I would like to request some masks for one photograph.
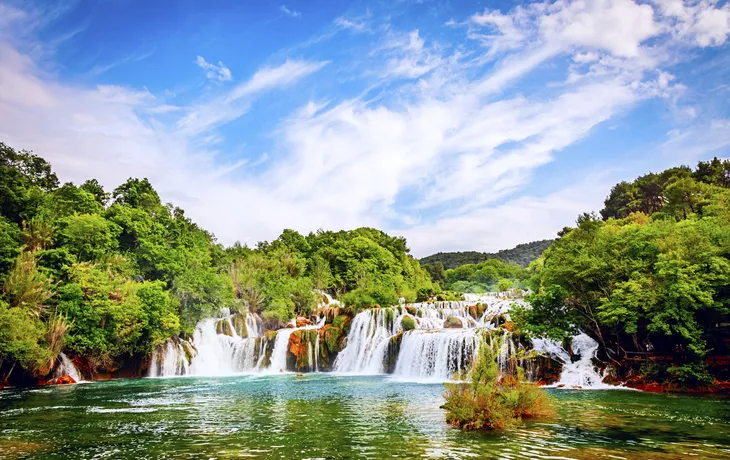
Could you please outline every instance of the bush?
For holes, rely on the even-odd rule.
[[[348,306],[353,306],[358,309],[375,306],[376,305],[384,306],[397,305],[398,303],[398,296],[392,290],[375,288],[367,289],[358,288],[345,294],[342,298],[343,303]]]
[[[510,428],[520,423],[523,418],[548,417],[554,415],[554,402],[546,392],[534,384],[522,382],[524,373],[518,368],[517,375],[500,375],[497,359],[501,345],[500,340],[494,340],[491,344],[483,343],[469,383],[445,384],[446,390],[444,394],[446,402],[442,407],[447,410],[446,419],[449,424],[465,430],[501,430]]]
[[[412,316],[408,315],[404,315],[401,321],[401,325],[404,331],[408,331],[413,330],[417,328],[417,325],[415,320]]]
[[[273,330],[278,329],[284,325],[281,317],[278,312],[270,310],[268,311],[264,311],[261,315],[265,329],[269,330]]]
[[[672,380],[678,384],[682,388],[691,388],[706,387],[713,383],[714,379],[707,371],[707,369],[705,365],[701,363],[693,363],[680,366],[674,366],[667,368],[667,372]]]

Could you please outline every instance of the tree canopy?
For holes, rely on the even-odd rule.
[[[162,202],[149,180],[131,178],[109,193],[93,178],[78,186],[71,183],[60,184],[49,163],[30,152],[16,150],[0,142],[0,348],[0,380],[16,369],[37,377],[47,374],[61,350],[87,360],[91,371],[115,369],[124,358],[147,356],[156,346],[173,337],[190,335],[199,320],[218,313],[224,308],[235,310],[249,309],[261,314],[269,328],[277,328],[297,315],[311,315],[316,305],[318,292],[328,292],[357,307],[396,303],[401,296],[411,301],[433,286],[429,275],[409,253],[405,240],[371,228],[334,232],[321,230],[305,236],[287,229],[273,242],[261,242],[253,249],[237,243],[227,249],[217,243],[215,237],[188,218],[182,209]]]

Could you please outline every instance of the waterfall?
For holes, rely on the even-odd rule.
[[[271,363],[268,369],[272,372],[286,371],[286,358],[290,336],[295,329],[293,328],[287,328],[278,330],[274,345],[273,351],[271,357]]]
[[[393,372],[397,378],[418,380],[443,381],[463,377],[470,369],[480,342],[478,330],[496,329],[495,318],[500,317],[502,322],[509,320],[508,311],[514,302],[493,295],[479,297],[481,305],[466,301],[444,301],[403,304],[396,307],[369,309],[358,313],[352,321],[346,347],[337,357],[334,366],[335,372],[366,374]],[[500,354],[500,368],[506,369],[517,348],[511,340],[506,340]],[[416,319],[416,329],[403,333],[402,320],[407,315]]]
[[[314,370],[315,372],[319,372],[319,365],[320,343],[320,334],[318,333],[316,337],[314,353]]]
[[[345,349],[339,354],[335,361],[334,368],[336,372],[351,373],[378,374],[383,372],[383,362],[388,341],[395,334],[402,331],[401,321],[404,311],[398,307],[369,309],[357,314],[352,322]]]
[[[480,340],[475,329],[455,329],[439,331],[417,330],[410,331],[404,334],[395,368],[394,375],[400,378],[437,381],[441,382],[447,380],[463,378],[471,368],[472,358],[478,350]]]
[[[256,371],[259,367],[265,354],[266,346],[262,320],[258,315],[250,313],[231,314],[226,308],[221,311],[222,317],[205,319],[199,322],[190,341],[178,340],[168,340],[164,346],[158,347],[153,351],[149,372],[149,377],[165,377],[187,375],[214,376]]]
[[[561,362],[563,366],[559,381],[554,385],[558,387],[573,388],[594,389],[617,388],[603,383],[603,377],[597,370],[592,361],[596,357],[599,345],[596,341],[584,333],[581,333],[572,338],[571,347],[573,354],[579,357],[574,363],[569,353],[558,342],[548,339],[533,339],[533,346],[534,350],[542,351],[552,358]]]
[[[64,353],[60,353],[58,357],[58,363],[55,370],[54,374],[54,378],[57,378],[65,376],[69,376],[76,382],[82,381],[82,377],[73,363]]]

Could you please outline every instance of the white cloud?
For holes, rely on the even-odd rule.
[[[730,33],[730,4],[726,3],[718,8],[716,1],[706,0],[685,2],[681,0],[657,0],[653,1],[666,22],[665,27],[673,33],[678,38],[691,41],[702,47],[723,45]]]
[[[208,62],[201,56],[197,56],[196,60],[196,64],[201,68],[206,71],[206,76],[208,79],[215,80],[220,82],[231,81],[232,77],[231,71],[220,61],[217,65]]]
[[[378,88],[389,94],[374,99],[342,98],[340,92],[318,87],[320,100],[302,105],[280,123],[270,150],[249,152],[247,156],[222,165],[214,148],[224,145],[218,127],[248,113],[255,98],[264,92],[306,83],[304,79],[330,65],[342,70],[348,63],[292,58],[263,68],[231,88],[212,84],[214,92],[187,106],[171,105],[164,96],[120,86],[85,86],[65,84],[8,41],[0,43],[0,138],[17,147],[34,149],[51,161],[63,180],[80,181],[92,176],[112,188],[130,176],[149,177],[164,199],[183,207],[193,219],[216,233],[226,243],[274,238],[284,227],[305,230],[350,228],[362,225],[396,228],[407,237],[417,256],[448,249],[495,250],[526,241],[550,237],[582,211],[598,208],[612,181],[603,176],[586,179],[544,196],[519,196],[539,168],[557,158],[562,150],[591,134],[592,129],[651,97],[673,98],[682,91],[681,79],[662,69],[674,46],[713,46],[724,42],[722,15],[726,8],[710,3],[681,3],[682,8],[620,0],[560,1],[520,6],[508,12],[485,11],[469,17],[467,34],[484,45],[478,56],[462,54],[459,47],[441,46],[420,30],[404,33],[389,29],[385,47],[381,41],[371,56],[379,60]],[[566,67],[564,80],[536,92],[509,91],[521,79],[545,63]],[[200,56],[197,62],[214,81],[231,81],[230,71],[221,63],[213,65]],[[356,32],[369,30],[365,21],[339,18],[334,26]],[[716,149],[727,145],[717,133],[728,127],[722,123],[707,135],[709,148]],[[672,145],[693,137],[679,132]],[[567,64],[557,56],[573,58]]]
[[[321,69],[328,62],[316,62],[287,60],[283,64],[273,67],[265,67],[259,70],[248,80],[238,85],[228,92],[222,94],[211,100],[206,100],[189,109],[187,114],[178,122],[178,127],[190,134],[198,134],[225,122],[238,118],[249,110],[250,98],[257,93],[280,87],[286,87]]]
[[[390,41],[385,47],[395,51],[397,56],[390,59],[386,66],[385,76],[411,78],[411,79],[418,78],[430,72],[443,63],[439,55],[433,53],[424,46],[424,40],[420,37],[418,29],[410,32],[405,39],[401,38]]]
[[[291,9],[285,5],[281,5],[279,9],[281,12],[290,17],[295,18],[299,18],[303,15],[302,14],[301,12],[294,9]]]

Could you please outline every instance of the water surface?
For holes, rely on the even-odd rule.
[[[701,458],[730,458],[730,400],[726,398],[650,394],[630,391],[579,391],[549,390],[559,401],[559,414],[554,420],[529,423],[508,434],[465,433],[445,425],[440,385],[396,382],[386,377],[339,377],[329,374],[309,374],[303,377],[288,375],[123,380],[0,392],[0,458],[88,459],[95,458],[374,458],[639,458],[678,459],[693,456]]]

